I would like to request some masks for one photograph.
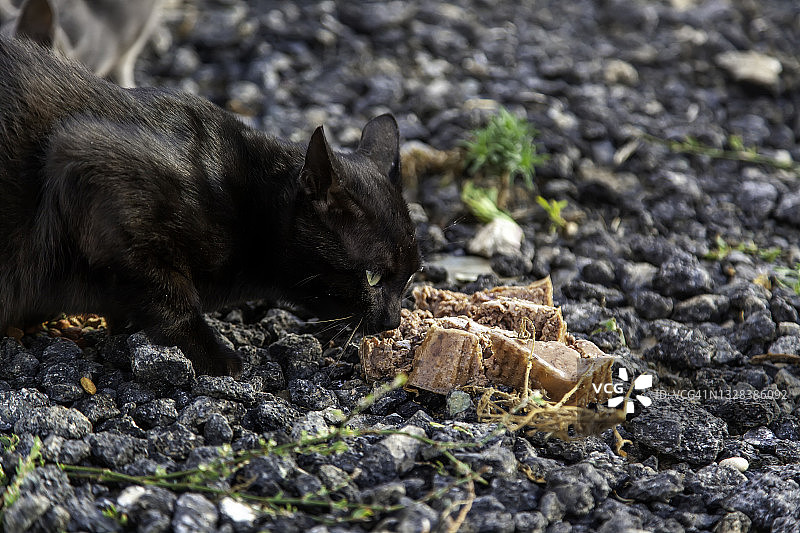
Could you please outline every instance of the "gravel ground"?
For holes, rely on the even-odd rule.
[[[800,183],[788,163],[800,160],[800,62],[800,4],[783,0],[543,1],[378,2],[197,0],[171,4],[137,67],[137,82],[196,92],[242,115],[259,128],[301,141],[321,122],[342,146],[353,146],[366,119],[389,110],[398,117],[403,137],[439,150],[453,148],[501,104],[535,124],[548,161],[536,172],[536,194],[569,202],[563,216],[577,225],[571,234],[550,233],[548,217],[536,207],[519,211],[526,240],[520,255],[492,257],[495,272],[459,288],[467,291],[498,285],[500,273],[523,281],[551,275],[570,331],[616,355],[632,375],[654,375],[650,407],[639,406],[618,431],[629,440],[627,459],[615,454],[612,431],[570,442],[506,433],[475,421],[475,408],[460,395],[445,398],[393,390],[350,420],[356,434],[343,450],[313,444],[376,388],[361,380],[356,349],[321,335],[289,313],[254,304],[217,313],[209,319],[249,361],[243,380],[196,376],[181,352],[152,345],[144,336],[88,335],[83,351],[66,339],[26,337],[24,347],[9,338],[0,341],[0,430],[19,435],[19,444],[5,443],[0,463],[9,478],[24,457],[36,456],[3,517],[5,531],[404,531],[565,532],[800,531],[800,377],[795,363],[800,352],[799,296],[776,280],[800,258]],[[430,263],[458,265],[479,226],[464,210],[455,185],[432,174],[408,191],[422,247]],[[122,477],[190,470],[193,474],[141,485]],[[55,463],[112,469],[105,479],[61,471]],[[267,446],[280,452],[222,464],[228,457]],[[767,164],[719,157],[745,153],[743,146],[771,159]],[[447,272],[434,266],[427,277],[444,287]],[[697,140],[684,150],[642,136],[671,141]],[[613,317],[623,334],[597,328]],[[81,377],[90,377],[98,393],[89,396]],[[469,478],[466,465],[485,482]]]

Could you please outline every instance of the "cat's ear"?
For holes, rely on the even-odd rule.
[[[16,22],[15,36],[28,38],[44,46],[52,46],[55,36],[55,12],[49,0],[26,0],[21,6],[18,18]]]
[[[311,197],[322,200],[327,198],[338,189],[338,182],[333,164],[333,155],[324,133],[323,127],[319,126],[313,133],[308,146],[301,175],[302,185],[306,193]]]
[[[383,114],[369,121],[364,127],[357,151],[365,155],[375,162],[382,173],[388,177],[392,183],[399,184],[400,178],[399,130],[395,118],[390,114]]]

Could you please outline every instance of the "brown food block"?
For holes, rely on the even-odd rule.
[[[471,295],[425,286],[415,288],[413,292],[417,308],[430,311],[435,317],[469,315],[469,309],[477,305],[502,298],[513,298],[526,301],[538,305],[553,306],[553,289],[551,281],[548,277],[525,286],[503,286],[477,292]]]
[[[401,373],[410,373],[413,354],[413,349],[421,343],[434,320],[428,311],[401,309],[401,324],[399,328],[381,333],[379,337],[366,337],[362,339],[359,349],[359,356],[366,379],[372,381],[387,377],[393,377]]]
[[[417,309],[430,311],[434,317],[467,315],[467,310],[471,307],[470,296],[465,294],[441,289],[436,289],[430,286],[423,286],[414,288],[413,293]]]
[[[364,337],[361,342],[359,349],[359,355],[365,376],[368,381],[374,381],[385,377],[394,376],[403,372],[409,372],[411,368],[411,342],[399,340],[394,342],[390,339],[382,339],[375,337]]]
[[[611,368],[614,358],[605,355],[598,348],[588,341],[579,341],[590,343],[601,356],[586,357],[575,347],[556,341],[535,341],[532,357],[530,341],[525,341],[492,331],[490,334],[492,346],[492,357],[484,361],[487,378],[494,383],[509,385],[520,391],[524,388],[524,379],[528,358],[531,357],[531,368],[529,384],[530,388],[543,390],[551,400],[558,401],[578,384],[581,377],[587,372],[592,372],[565,404],[585,406],[591,403],[600,403],[608,398],[601,385],[611,381]],[[582,350],[590,351],[587,346],[579,346]]]
[[[535,326],[535,340],[548,341],[564,341],[566,337],[567,327],[560,309],[555,307],[536,304],[523,300],[505,297],[484,302],[470,309],[468,315],[476,321],[489,326],[494,326],[511,331],[519,331],[525,318]]]
[[[472,296],[473,302],[489,300],[500,297],[521,299],[540,305],[553,306],[553,288],[550,276],[536,281],[526,286],[501,286],[486,290],[477,292]]]
[[[483,357],[480,336],[462,330],[441,328],[433,325],[429,330],[422,343],[415,351],[413,362],[413,370],[409,376],[408,385],[441,394],[445,394],[457,387],[469,384],[478,384],[485,381],[483,377]]]
[[[448,316],[467,316],[487,326],[493,326],[512,331],[518,331],[525,318],[535,326],[537,340],[564,341],[566,336],[567,328],[560,309],[537,301],[552,303],[552,285],[548,277],[525,287],[501,287],[476,293],[471,296],[451,291],[441,290],[428,286],[414,288],[414,295],[417,307],[428,311],[436,318]]]

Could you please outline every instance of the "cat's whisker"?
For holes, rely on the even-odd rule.
[[[455,219],[449,224],[443,228],[443,231],[456,226],[465,220],[466,216],[462,216]]]
[[[348,315],[348,316],[330,319],[323,320],[319,320],[307,321],[307,324],[317,324],[326,323],[337,322],[353,318],[353,315]]]
[[[316,331],[315,334],[317,335],[321,335],[333,330],[334,330],[341,325],[343,324],[339,323],[334,323],[328,325],[320,330]],[[346,323],[343,325],[343,329],[345,329],[350,325]]]
[[[346,331],[349,326],[350,325],[344,325],[344,326],[339,329],[339,330],[330,340],[331,343],[334,343],[337,338],[339,338],[340,335]]]
[[[303,285],[320,276],[320,274],[314,274],[305,278],[298,282],[293,286],[294,288],[299,287]]]
[[[350,336],[345,344],[343,349],[346,349],[350,344],[356,332],[357,332],[361,325],[363,321],[363,316],[359,321],[355,328],[353,330]]]
[[[307,321],[306,324],[309,325],[314,325],[319,324],[325,326],[315,332],[315,334],[319,335],[327,332],[335,328],[343,323],[345,328],[349,326],[349,324],[347,321],[354,317],[351,315],[346,316],[332,319],[323,320]]]

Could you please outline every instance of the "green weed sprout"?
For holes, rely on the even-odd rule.
[[[776,267],[774,270],[776,280],[779,285],[790,288],[797,294],[800,295],[800,263],[796,263],[793,268],[785,267]]]
[[[715,248],[710,250],[704,256],[705,259],[717,261],[723,260],[733,251],[738,251],[749,255],[756,256],[765,261],[770,262],[774,262],[782,254],[782,250],[777,247],[761,248],[751,241],[743,242],[733,245],[718,235],[715,237]]]
[[[497,205],[497,189],[493,188],[488,189],[477,187],[470,181],[464,184],[461,196],[462,201],[473,215],[482,223],[487,223],[497,218],[505,218],[513,221],[513,218],[506,212],[500,209]]]
[[[627,346],[627,345],[623,330],[618,325],[615,316],[607,320],[603,321],[598,324],[598,327],[591,332],[592,335],[599,333],[606,332],[615,332],[619,335],[620,341],[623,346]]]
[[[45,463],[41,454],[41,449],[42,443],[39,437],[35,437],[29,453],[25,456],[19,458],[15,473],[13,478],[8,478],[7,474],[3,473],[4,481],[10,480],[4,491],[0,502],[3,512],[13,505],[18,499],[20,495],[20,488],[24,479],[39,466]]]
[[[553,199],[548,200],[541,196],[537,196],[536,201],[546,212],[551,222],[550,231],[554,232],[557,230],[566,228],[567,222],[560,213],[567,205],[567,200],[562,200],[558,201]]]
[[[488,124],[483,128],[475,130],[471,133],[471,137],[465,144],[467,150],[466,159],[467,172],[472,175],[479,173],[488,178],[495,177],[498,182],[498,205],[504,206],[506,193],[516,176],[520,176],[528,189],[533,189],[533,177],[535,173],[535,167],[546,160],[546,156],[537,153],[534,143],[537,132],[525,119],[517,117],[501,106],[498,114],[491,118]]]

